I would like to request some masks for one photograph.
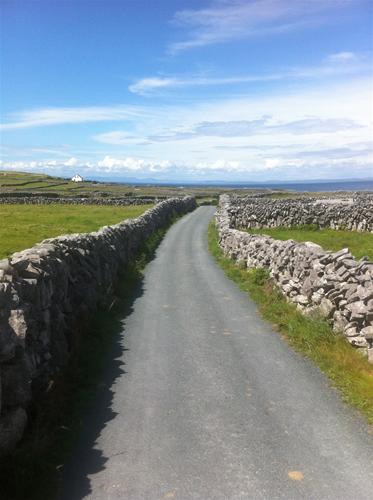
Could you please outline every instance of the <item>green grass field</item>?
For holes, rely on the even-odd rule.
[[[123,207],[102,206],[62,205],[0,205],[0,258],[5,258],[13,253],[30,247],[44,239],[70,233],[94,231],[103,226],[114,224],[126,219],[138,216],[153,205],[143,205]]]
[[[275,239],[284,240],[292,239],[299,242],[311,241],[322,246],[326,250],[336,251],[346,247],[348,247],[353,255],[358,259],[364,256],[368,256],[373,261],[373,234],[341,230],[304,228],[279,228],[248,229],[249,234],[265,234]]]

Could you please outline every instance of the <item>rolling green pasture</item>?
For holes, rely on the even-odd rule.
[[[289,228],[278,227],[280,228],[273,228],[251,229],[247,230],[251,234],[265,234],[275,239],[284,240],[292,239],[299,242],[303,242],[310,241],[320,245],[326,250],[337,251],[343,248],[348,247],[351,253],[358,259],[364,256],[368,256],[373,261],[373,234],[353,231],[325,229],[317,229],[305,227]]]
[[[153,205],[142,205],[123,207],[104,206],[60,205],[0,205],[0,259],[8,256],[15,252],[30,247],[44,239],[70,233],[94,231],[103,226],[117,223],[123,220],[139,216]]]

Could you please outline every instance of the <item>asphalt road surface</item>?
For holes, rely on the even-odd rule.
[[[157,251],[155,259],[147,266],[142,289],[133,304],[132,313],[122,321],[120,338],[109,361],[103,384],[85,422],[83,434],[73,457],[64,470],[63,500],[92,499],[96,500],[117,499],[202,499],[373,499],[373,446],[368,427],[356,412],[342,403],[339,396],[318,369],[291,349],[269,325],[261,319],[254,304],[222,272],[208,253],[206,231],[214,211],[212,207],[201,207],[172,226]]]

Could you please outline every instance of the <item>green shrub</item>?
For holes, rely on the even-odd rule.
[[[251,281],[256,285],[264,286],[263,285],[268,281],[270,277],[270,273],[269,269],[260,267],[258,268],[254,268],[249,270],[248,272],[248,276]]]

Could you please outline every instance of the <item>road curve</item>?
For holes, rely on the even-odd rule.
[[[201,207],[174,224],[157,250],[156,257],[146,268],[142,291],[134,302],[132,312],[123,322],[121,335],[110,362],[97,398],[84,425],[83,434],[72,459],[65,467],[61,500],[74,500],[86,498],[97,500],[222,499],[373,499],[373,446],[368,427],[354,411],[344,405],[319,370],[292,350],[269,325],[260,318],[255,306],[217,266],[207,251],[207,227],[214,211],[212,207]]]

